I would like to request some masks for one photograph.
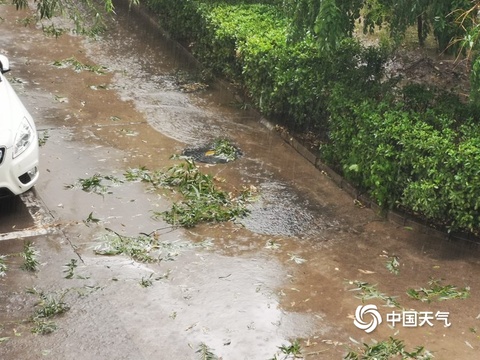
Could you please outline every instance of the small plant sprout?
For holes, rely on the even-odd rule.
[[[83,219],[84,224],[88,227],[89,227],[89,224],[94,223],[92,224],[96,224],[100,222],[101,220],[93,216],[93,212],[92,211],[84,221]]]
[[[149,287],[153,285],[153,274],[149,274],[151,275],[147,277],[142,277],[142,279],[140,281],[140,285],[143,287]]]
[[[66,269],[62,272],[66,273],[65,278],[68,279],[72,279],[74,275],[74,271],[77,266],[77,261],[76,259],[72,259],[71,258],[70,263],[65,264]]]
[[[429,303],[434,300],[442,301],[446,300],[455,299],[467,299],[470,295],[470,288],[466,287],[462,289],[458,289],[458,288],[452,285],[444,285],[444,286],[440,284],[441,280],[435,280],[433,279],[428,282],[429,288],[411,289],[407,289],[407,295],[412,298],[420,301]]]
[[[23,256],[24,262],[21,268],[27,271],[33,272],[37,271],[37,266],[38,268],[39,263],[37,260],[38,255],[38,251],[34,248],[34,244],[28,241],[24,243],[24,249],[22,253],[22,258]]]
[[[217,360],[219,359],[206,344],[202,342],[199,346],[196,352],[198,355],[198,359],[201,360]]]
[[[297,339],[294,342],[289,345],[283,345],[279,347],[280,352],[277,352],[271,360],[277,360],[298,359],[303,358],[302,353],[301,355],[302,350],[300,344]]]
[[[386,263],[386,267],[389,272],[393,274],[398,275],[399,273],[399,266],[400,268],[399,258],[396,256],[390,256]]]
[[[51,293],[53,294],[47,294],[42,291],[38,291],[34,288],[27,290],[27,292],[39,297],[34,313],[31,318],[34,325],[32,332],[40,334],[47,334],[56,330],[57,326],[51,319],[68,311],[70,308],[63,300],[68,291],[66,291],[61,294]]]

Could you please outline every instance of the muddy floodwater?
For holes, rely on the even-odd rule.
[[[57,38],[46,35],[40,24],[24,24],[31,13],[2,3],[0,52],[10,58],[12,71],[7,76],[36,121],[41,140],[41,178],[34,191],[12,201],[0,200],[0,252],[8,269],[0,279],[0,359],[198,359],[206,349],[223,360],[286,358],[285,349],[297,341],[304,359],[342,359],[349,351],[393,337],[405,342],[406,351],[422,345],[437,359],[476,359],[480,348],[479,253],[475,245],[448,242],[389,223],[351,198],[261,122],[256,112],[244,110],[237,96],[220,83],[205,85],[198,76],[200,70],[172,43],[166,40],[147,18],[119,7],[107,33],[95,38],[65,34]],[[164,169],[180,162],[170,157],[191,146],[199,146],[219,137],[229,139],[243,152],[237,160],[223,164],[198,164],[201,171],[213,175],[220,189],[234,193],[245,188],[255,190],[248,216],[227,222],[201,224],[188,229],[173,227],[153,214],[168,210],[179,195],[163,188],[154,189],[147,183],[126,181],[124,174],[130,169]],[[156,261],[138,261],[124,254],[107,254],[109,239],[155,238]],[[418,300],[408,296],[406,290],[428,288],[432,280],[468,294],[466,298]],[[382,322],[369,333],[353,324],[358,305],[375,305]],[[112,179],[101,194],[82,190],[77,181],[95,176]],[[38,262],[35,272],[24,270],[24,246],[28,241],[33,244]],[[416,324],[389,321],[393,315],[409,311],[430,321]],[[357,321],[367,325],[374,319],[369,311]],[[46,304],[58,311],[53,316],[45,315]],[[68,25],[56,19],[57,25]]]

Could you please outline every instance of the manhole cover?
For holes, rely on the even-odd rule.
[[[225,163],[230,162],[235,160],[243,154],[239,148],[236,145],[232,144],[230,140],[226,139],[217,139],[212,142],[207,144],[196,147],[192,147],[186,148],[181,155],[189,157],[198,162],[214,164],[219,163]]]

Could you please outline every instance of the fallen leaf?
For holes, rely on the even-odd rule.
[[[358,269],[358,271],[364,274],[373,274],[376,272],[367,270],[359,269]]]

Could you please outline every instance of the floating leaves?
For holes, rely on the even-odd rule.
[[[91,65],[84,64],[79,61],[74,57],[71,57],[66,59],[54,61],[53,65],[60,68],[72,67],[76,72],[87,71],[102,75],[106,73],[107,68],[103,66]]]
[[[470,295],[470,288],[466,287],[462,289],[458,289],[458,288],[452,285],[440,285],[441,280],[436,280],[432,279],[432,280],[428,282],[429,288],[411,289],[407,289],[407,295],[412,298],[420,301],[429,303],[435,300],[441,301],[453,299],[467,299]]]
[[[367,282],[357,281],[350,281],[349,284],[353,284],[357,287],[350,291],[358,291],[360,292],[356,297],[360,299],[364,302],[367,300],[375,299],[379,299],[386,302],[386,305],[390,307],[395,307],[399,308],[401,307],[397,300],[393,297],[385,295],[387,294],[382,293],[377,289],[376,285],[373,285]]]
[[[179,190],[185,199],[173,204],[170,210],[159,213],[153,213],[157,216],[160,216],[169,224],[187,227],[192,227],[199,223],[206,222],[220,222],[232,220],[238,217],[246,216],[249,212],[246,207],[246,204],[252,201],[253,197],[251,190],[245,188],[237,195],[220,190],[216,185],[213,176],[202,173],[192,159],[186,159],[181,163],[173,166],[163,173],[149,173],[148,178],[151,183]]]
[[[192,159],[195,161],[207,163],[227,163],[236,160],[242,153],[240,149],[231,142],[231,140],[224,138],[215,138],[212,142],[205,145],[191,148],[188,148],[183,151],[182,155]]]
[[[107,175],[101,175],[97,173],[92,176],[88,178],[81,178],[76,181],[76,183],[67,185],[64,187],[67,189],[74,189],[79,188],[84,191],[94,193],[101,195],[108,193],[109,187],[117,185],[123,182],[115,176]]]
[[[109,229],[105,229],[109,232],[102,236],[102,243],[95,248],[95,253],[99,255],[118,255],[123,254],[137,261],[147,263],[165,261],[172,261],[183,251],[200,247],[206,247],[210,246],[210,241],[194,244],[187,242],[175,241],[177,242],[161,241],[155,233],[149,235],[143,234],[136,236],[130,236],[122,235]]]

